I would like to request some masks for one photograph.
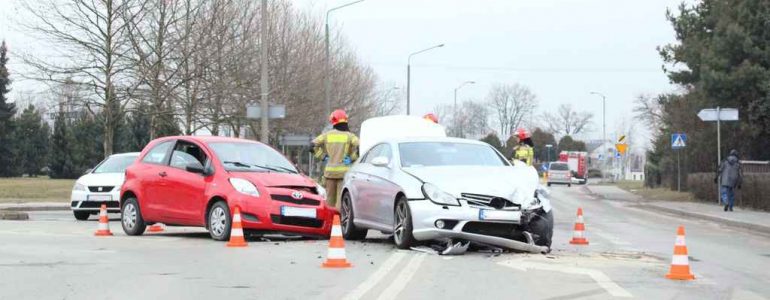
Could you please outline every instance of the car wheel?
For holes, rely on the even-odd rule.
[[[90,212],[86,211],[73,211],[74,217],[78,220],[83,221],[88,220],[91,214]]]
[[[413,231],[412,218],[408,202],[406,198],[402,196],[397,200],[394,212],[394,220],[395,220],[393,237],[396,247],[400,249],[408,249],[415,241],[412,231]]]
[[[121,222],[124,232],[128,235],[134,236],[143,234],[145,230],[147,225],[142,217],[140,209],[136,198],[128,198],[123,204],[121,210]]]
[[[541,209],[535,213],[535,215],[530,222],[528,227],[530,231],[535,237],[535,245],[542,246],[551,247],[553,232],[554,222],[553,211],[546,213]]]
[[[551,187],[552,184],[550,182],[546,184],[548,185],[546,186]]]
[[[342,232],[344,239],[349,240],[362,240],[366,237],[368,230],[361,228],[356,228],[354,221],[354,215],[352,203],[350,193],[343,193],[340,213],[341,217],[341,226]]]
[[[231,220],[231,216],[228,205],[223,201],[219,201],[214,204],[209,211],[207,221],[208,219],[208,227],[210,235],[214,240],[221,241],[225,241],[229,239],[232,224]]]

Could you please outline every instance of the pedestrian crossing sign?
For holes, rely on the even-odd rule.
[[[686,145],[687,137],[685,133],[673,133],[671,137],[671,141],[672,149],[681,149],[686,147]]]

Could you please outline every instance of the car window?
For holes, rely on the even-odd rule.
[[[206,154],[203,151],[198,145],[188,142],[183,141],[179,141],[175,146],[171,158],[170,166],[177,168],[184,169],[191,164],[197,163],[202,166],[206,164],[207,158]]]
[[[281,154],[272,148],[263,144],[248,142],[212,142],[207,144],[213,151],[226,170],[230,171],[247,172],[270,172],[299,173],[294,165]]]
[[[173,141],[166,141],[155,146],[143,157],[142,162],[150,163],[155,164],[164,164],[166,156],[170,147],[173,145]]]
[[[399,144],[400,157],[402,166],[407,167],[436,166],[507,166],[508,162],[491,147],[487,145],[465,143],[443,142],[408,142]]]
[[[551,163],[550,166],[550,170],[555,171],[565,171],[569,170],[569,168],[567,164],[561,163]]]
[[[125,169],[135,161],[138,155],[121,155],[119,156],[111,156],[101,163],[94,169],[93,173],[97,174],[102,173],[121,173],[125,172]]]
[[[371,163],[372,160],[376,157],[380,156],[380,153],[385,145],[386,144],[379,144],[374,147],[368,151],[363,161],[363,163]]]

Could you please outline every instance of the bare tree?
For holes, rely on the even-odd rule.
[[[537,106],[536,95],[532,93],[528,87],[517,83],[515,84],[495,84],[487,95],[487,100],[495,115],[495,118],[499,126],[501,136],[508,136],[520,126],[527,116],[531,114]]]
[[[133,19],[127,14],[135,3],[131,0],[72,0],[64,2],[55,0],[38,0],[22,2],[22,7],[34,17],[24,26],[50,43],[57,55],[45,58],[24,57],[24,61],[38,72],[27,76],[35,79],[57,83],[79,84],[89,94],[83,98],[85,108],[93,114],[100,113],[103,119],[104,140],[103,144],[104,156],[113,154],[114,136],[128,102],[124,92],[128,89],[127,69],[131,66],[126,61],[127,46],[125,37],[127,26],[126,20]]]
[[[635,114],[635,119],[646,123],[645,125],[652,129],[661,128],[663,116],[662,105],[666,100],[666,95],[650,96],[652,95],[639,95],[635,101],[635,105],[633,111]]]
[[[563,136],[567,135],[572,136],[579,134],[585,131],[590,124],[593,117],[593,114],[589,112],[579,112],[574,110],[570,104],[562,104],[557,109],[556,113],[544,112],[541,118],[544,127],[548,132],[558,136]]]
[[[448,135],[456,137],[467,138],[478,138],[494,130],[489,125],[489,121],[490,117],[489,110],[486,105],[472,100],[468,100],[459,104],[456,115],[453,105],[439,105],[434,108],[434,113],[439,117],[440,123],[446,127]]]

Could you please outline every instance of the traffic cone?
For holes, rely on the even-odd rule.
[[[583,217],[583,212],[582,208],[578,208],[577,213],[577,217],[576,222],[574,226],[574,232],[572,240],[568,243],[575,245],[588,245],[589,243],[584,234],[585,228]]]
[[[231,230],[230,239],[228,243],[227,242],[227,247],[246,247],[247,245],[244,236],[241,218],[240,209],[236,206],[234,209],[234,214],[233,214]]]
[[[107,213],[107,209],[106,204],[102,204],[100,210],[98,227],[96,233],[95,231],[95,236],[111,236],[113,235],[110,230],[109,227],[109,219]]]
[[[694,280],[695,276],[690,272],[688,253],[685,241],[685,232],[684,227],[680,225],[678,228],[677,233],[672,261],[669,273],[666,276],[666,278],[676,280]]]
[[[334,214],[333,222],[327,255],[327,260],[321,264],[323,268],[348,268],[352,266],[346,259],[344,244],[340,223],[339,215]]]
[[[154,232],[152,233],[162,232],[164,231],[164,227],[159,223],[155,223],[148,228],[148,232]]]

